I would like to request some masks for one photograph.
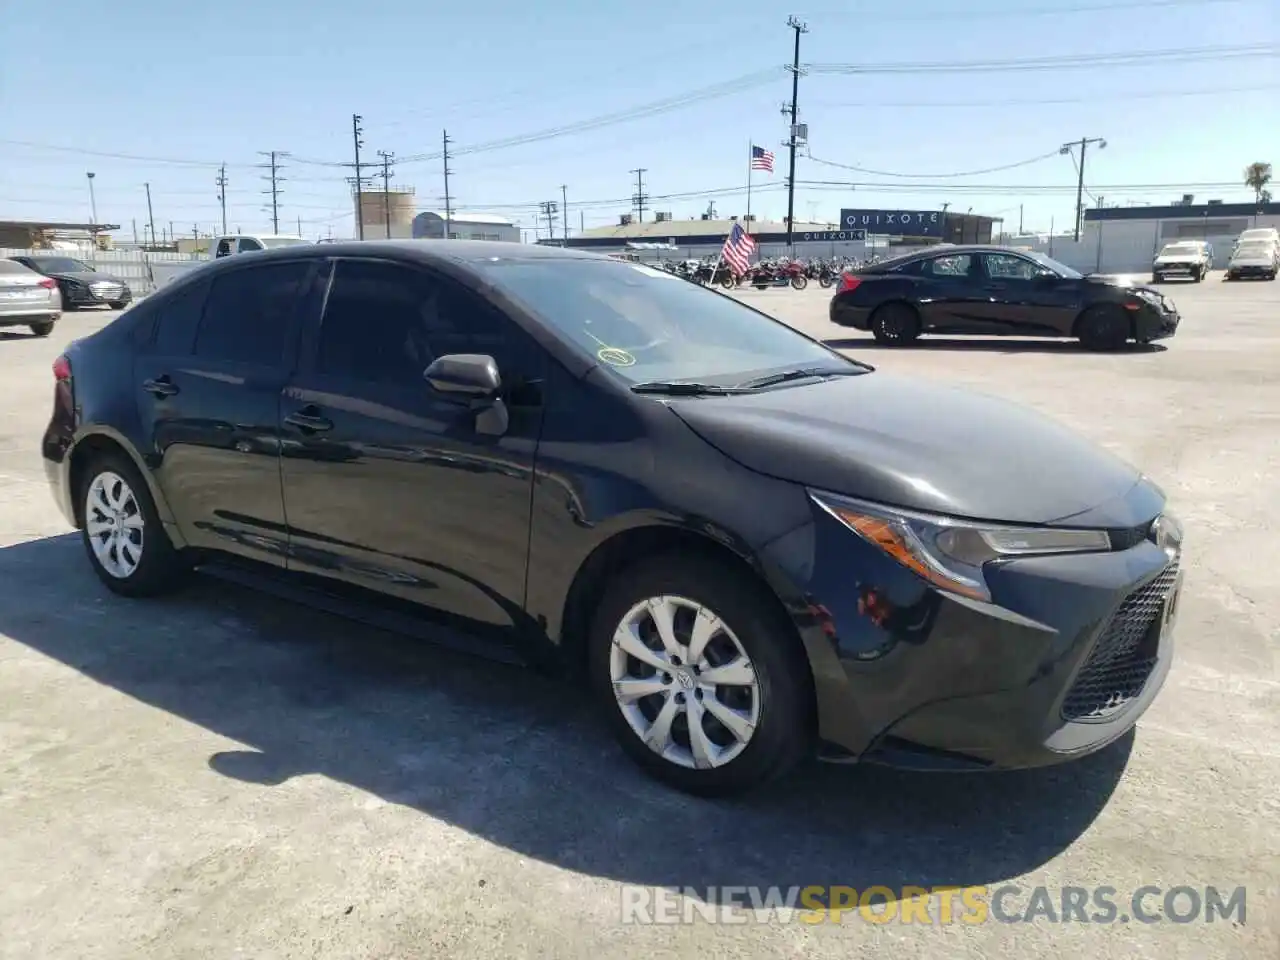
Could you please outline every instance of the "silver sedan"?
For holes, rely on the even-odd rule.
[[[57,282],[14,261],[0,259],[0,327],[15,326],[28,326],[36,336],[49,336],[62,313],[62,301]]]

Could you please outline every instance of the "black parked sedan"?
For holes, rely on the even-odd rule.
[[[65,256],[51,255],[24,255],[11,258],[25,266],[57,281],[61,293],[64,310],[70,310],[88,306],[107,305],[114,309],[120,309],[132,302],[133,296],[127,282],[116,276],[102,272],[80,260]]]
[[[1005,401],[874,371],[731,298],[650,268],[572,251],[469,241],[424,244],[384,242],[297,247],[219,261],[180,279],[57,358],[54,411],[42,448],[56,500],[83,536],[89,563],[108,588],[131,597],[162,593],[197,566],[347,614],[560,671],[600,699],[604,717],[628,753],[653,774],[694,793],[728,793],[780,774],[815,749],[828,758],[971,770],[1048,764],[1094,751],[1131,729],[1165,680],[1180,581],[1181,532],[1159,488],[1133,468],[1053,422]]]
[[[1099,350],[1117,349],[1132,339],[1141,343],[1173,336],[1180,318],[1172,302],[1155,290],[1117,277],[1086,276],[1043,255],[1002,247],[951,245],[917,252],[845,273],[829,308],[832,323],[872,332],[884,344],[903,345],[915,342],[921,334],[973,334],[1078,338],[1087,348]]]

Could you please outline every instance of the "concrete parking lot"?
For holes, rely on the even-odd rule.
[[[50,365],[64,342],[102,326],[110,314],[70,313],[47,341],[0,330],[0,865],[0,958],[585,957],[953,957],[1280,958],[1280,282],[1199,285],[1167,285],[1185,317],[1177,337],[1145,349],[1095,356],[1068,342],[927,338],[911,349],[890,350],[826,322],[826,290],[745,292],[747,301],[886,370],[957,382],[1028,404],[1062,420],[1137,464],[1163,484],[1188,533],[1188,575],[1177,635],[1178,657],[1164,692],[1132,736],[1087,761],[1042,771],[982,776],[914,775],[872,768],[811,767],[762,793],[734,803],[691,800],[648,782],[617,752],[580,697],[549,680],[443,652],[220,583],[204,582],[165,602],[126,602],[101,589],[46,490],[37,445],[53,399]],[[1248,889],[1245,922],[880,924],[851,915],[838,923],[623,925],[622,885],[705,888],[712,885],[1019,886],[1021,907],[1034,887],[1113,886],[1121,905],[1141,886]]]

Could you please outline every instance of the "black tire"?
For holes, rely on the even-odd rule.
[[[907,303],[895,301],[881,305],[872,314],[869,321],[870,328],[876,340],[882,344],[896,346],[906,345],[914,342],[920,336],[921,328],[919,316],[916,310]]]
[[[715,560],[675,554],[647,558],[618,574],[610,584],[594,616],[590,637],[588,680],[621,747],[642,768],[657,779],[680,790],[700,796],[722,796],[744,792],[783,774],[808,754],[814,744],[812,692],[804,653],[783,615],[762,596],[760,586]],[[629,612],[649,599],[674,595],[702,605],[718,616],[750,661],[759,699],[755,726],[738,754],[720,765],[696,769],[664,757],[649,747],[630,723],[614,695],[613,664],[615,632]],[[712,697],[725,707],[719,692],[704,694],[701,687],[686,695],[674,672],[667,675],[669,693],[654,693],[634,702],[648,723],[666,699],[697,695],[699,706]],[[680,713],[673,724],[672,750],[692,756],[687,713]],[[707,711],[699,727],[714,743],[728,732]],[[733,640],[721,632],[707,647],[708,654]],[[732,687],[729,692],[743,694],[744,687]],[[639,662],[623,658],[628,665]]]
[[[790,284],[795,290],[802,290],[806,288],[808,284],[808,278],[800,273],[791,277]]]
[[[29,328],[34,336],[39,337],[48,337],[52,332],[55,326],[55,320],[48,320],[44,321],[39,321],[29,324]]]
[[[155,596],[169,592],[179,586],[191,566],[180,550],[175,549],[158,515],[147,484],[134,464],[125,454],[118,452],[105,452],[94,455],[83,471],[80,486],[76,493],[80,514],[82,539],[93,570],[104,585],[114,592],[129,597]],[[136,540],[131,539],[135,556],[140,547],[140,555],[135,568],[125,575],[114,573],[105,568],[92,543],[95,535],[89,531],[94,520],[102,518],[87,500],[96,479],[107,474],[112,474],[124,481],[132,495],[135,512],[123,511],[130,516],[140,513],[143,524]],[[117,548],[116,555],[124,555]]]
[[[1162,276],[1158,274],[1153,274],[1151,282],[1153,285],[1158,284],[1162,282]]]
[[[1084,348],[1095,351],[1112,351],[1120,349],[1132,335],[1130,322],[1122,307],[1110,304],[1102,304],[1090,308],[1081,316],[1076,325],[1076,333]]]
[[[819,278],[820,287],[825,289],[829,288],[835,284],[835,278],[825,275],[824,275]]]
[[[122,310],[128,305],[128,301],[115,301],[108,304],[109,308],[113,310]]]
[[[1207,274],[1207,270],[1201,269],[1196,272],[1193,277],[1193,282],[1198,283],[1202,282],[1205,278]]]
[[[720,285],[726,290],[735,288],[737,284],[736,278],[731,274],[726,273],[719,281]]]

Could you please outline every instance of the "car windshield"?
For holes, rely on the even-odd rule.
[[[1270,255],[1273,248],[1272,244],[1262,241],[1247,241],[1240,244],[1236,251],[1236,256],[1246,257],[1257,256],[1266,256]]]
[[[260,241],[265,248],[269,249],[297,245],[308,244],[310,242],[301,238],[287,237],[276,237],[272,238],[260,238]]]
[[[1083,276],[1080,272],[1045,255],[1033,251],[1029,256],[1038,263],[1047,269],[1052,271],[1065,278],[1074,279],[1079,279]]]
[[[485,260],[477,265],[488,280],[524,305],[564,337],[630,383],[687,381],[733,387],[772,371],[804,368],[853,373],[867,369],[734,300],[666,272],[632,263],[590,259],[549,259]]]
[[[1199,252],[1199,248],[1195,244],[1181,243],[1167,245],[1162,250],[1160,255],[1194,255]]]
[[[69,273],[93,272],[93,268],[82,262],[68,257],[36,257],[31,259],[36,268],[42,272]]]

